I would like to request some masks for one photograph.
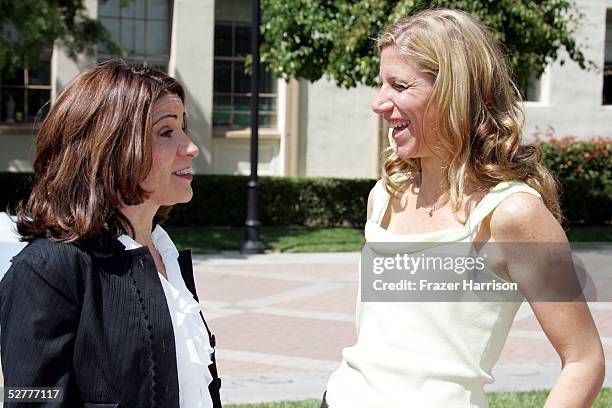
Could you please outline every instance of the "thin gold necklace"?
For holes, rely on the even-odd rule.
[[[437,200],[436,203],[433,204],[431,208],[428,212],[429,217],[433,217],[433,213],[436,209]]]
[[[439,202],[440,198],[439,196],[438,198],[427,212],[429,216],[429,217],[433,217],[433,214],[436,209],[438,209],[437,204],[438,206],[438,200]],[[421,181],[421,178],[422,176],[419,172],[417,180],[417,186],[419,189],[420,192]]]

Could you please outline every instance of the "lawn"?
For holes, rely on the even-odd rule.
[[[362,230],[350,228],[315,228],[299,226],[267,226],[262,228],[261,238],[268,249],[277,252],[351,252],[360,251],[365,241]],[[178,248],[191,248],[194,253],[215,253],[221,251],[238,251],[244,239],[244,228],[239,227],[207,226],[205,227],[167,227],[168,231]]]
[[[365,241],[362,229],[344,228],[316,228],[300,226],[264,226],[261,233],[261,237],[268,250],[279,252],[351,252],[360,251]],[[216,253],[223,251],[238,251],[244,238],[244,228],[240,227],[206,226],[194,226],[190,227],[166,227],[179,249],[190,248],[195,254]],[[612,226],[584,226],[571,228],[566,232],[570,241],[577,242],[612,242]]]
[[[549,391],[534,391],[532,392],[496,393],[488,393],[490,408],[540,408],[544,406]],[[593,402],[592,408],[607,408],[612,407],[612,389],[603,389],[594,403]]]
[[[549,391],[534,391],[530,392],[494,393],[488,393],[490,408],[541,408],[544,404]],[[308,400],[310,401],[250,404],[232,405],[225,405],[225,408],[320,408],[320,401],[316,400]],[[598,397],[591,408],[607,408],[612,407],[612,389],[605,389],[600,392]]]

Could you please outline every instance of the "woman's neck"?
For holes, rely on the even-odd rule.
[[[136,205],[123,207],[121,211],[130,222],[134,230],[134,239],[139,243],[145,246],[151,246],[152,225],[155,214],[157,213],[158,207],[145,203]]]
[[[432,204],[438,201],[443,194],[442,187],[442,181],[443,173],[442,169],[443,165],[441,160],[436,157],[424,157],[420,159],[421,169],[419,179],[419,189],[418,194],[424,204]]]

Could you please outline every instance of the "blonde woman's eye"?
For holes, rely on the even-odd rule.
[[[160,136],[163,137],[168,138],[172,137],[172,135],[173,131],[170,129],[165,131],[164,131],[160,133]]]
[[[399,90],[404,90],[409,88],[409,86],[405,84],[400,83],[396,83],[395,82],[394,87]]]

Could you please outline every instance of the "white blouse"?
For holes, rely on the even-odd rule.
[[[175,339],[176,357],[179,388],[179,407],[184,408],[213,408],[208,386],[213,379],[208,367],[212,363],[211,356],[214,350],[210,345],[207,331],[199,314],[200,306],[186,286],[182,277],[178,261],[178,251],[169,236],[158,224],[152,232],[152,242],[159,253],[165,266],[167,279],[158,273],[164,292],[170,313]],[[143,246],[127,235],[117,237],[127,250],[135,249]]]

